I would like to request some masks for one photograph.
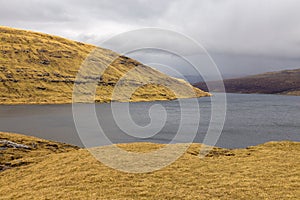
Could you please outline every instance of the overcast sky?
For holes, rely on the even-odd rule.
[[[84,0],[0,0],[0,17],[1,25],[38,31],[58,35],[72,39],[95,44],[114,35],[137,28],[150,27],[166,28],[183,33],[193,38],[203,45],[212,56],[223,74],[227,76],[236,76],[290,68],[300,68],[300,0],[174,0],[170,1],[166,0]]]

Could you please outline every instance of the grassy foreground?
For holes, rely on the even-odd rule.
[[[0,199],[7,199],[298,199],[300,195],[300,143],[294,142],[271,142],[250,148],[233,150],[214,148],[205,158],[199,159],[198,154],[201,144],[193,144],[184,155],[172,164],[158,171],[142,174],[133,174],[121,172],[107,167],[98,161],[85,149],[78,149],[72,146],[58,143],[55,151],[49,149],[47,143],[55,146],[53,142],[16,134],[0,133],[0,140],[6,139],[18,143],[23,143],[28,145],[37,144],[36,149],[26,150],[27,153],[20,149],[0,150],[0,161],[2,165],[8,162],[7,154],[14,155],[16,160],[27,162],[26,165],[12,167],[0,172]],[[123,144],[119,146],[130,151],[139,152],[151,151],[164,145],[148,143],[137,143],[133,144]],[[17,158],[19,154],[21,158]]]
[[[0,104],[38,104],[71,103],[74,84],[75,82],[79,87],[78,94],[90,95],[93,101],[100,102],[110,102],[111,100],[130,101],[138,101],[169,100],[177,98],[185,98],[209,96],[209,94],[191,86],[190,84],[182,80],[170,77],[150,67],[144,65],[134,60],[116,53],[108,49],[98,48],[94,46],[50,35],[0,26]],[[82,65],[87,66],[90,71],[85,71],[78,81],[77,77],[79,70]],[[137,87],[130,99],[123,98],[125,93]],[[118,86],[117,97],[113,99],[113,92],[121,78],[124,78]],[[93,88],[91,82],[97,86],[95,96],[93,94]],[[78,101],[86,102],[87,99],[77,98]],[[92,67],[98,66],[98,71]],[[124,91],[123,95],[120,91]]]

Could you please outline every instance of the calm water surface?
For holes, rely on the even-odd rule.
[[[227,94],[227,113],[224,128],[216,146],[231,148],[240,148],[263,143],[269,141],[279,141],[283,140],[300,141],[300,97],[292,96],[266,95],[248,94]],[[72,105],[0,105],[0,130],[3,131],[20,133],[73,144],[83,146],[75,127],[72,112]],[[110,104],[96,104],[96,110],[99,123],[108,137],[113,143],[144,142],[169,143],[173,138],[179,127],[181,115],[180,107],[178,101],[165,101],[161,102],[150,102],[130,103],[130,111],[132,119],[140,126],[145,126],[150,123],[149,108],[155,104],[159,104],[163,106],[167,113],[167,119],[163,128],[155,135],[149,138],[137,138],[126,134],[117,126],[112,117]],[[191,118],[191,123],[187,124],[184,131],[187,136],[196,127],[200,126],[196,136],[194,142],[202,143],[205,136],[211,115],[210,110],[211,105],[209,97],[198,99],[201,112],[201,122],[193,123]],[[86,132],[86,140],[89,141],[90,146],[104,145],[103,140],[99,135],[99,131],[92,125],[87,112],[87,105],[82,104],[80,108],[83,116],[86,116],[85,124],[81,126]],[[185,117],[189,118],[195,109],[191,104]],[[175,142],[185,142],[184,134],[183,137]],[[184,99],[188,103],[192,100]]]

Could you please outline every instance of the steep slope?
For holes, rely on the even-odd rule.
[[[4,27],[0,27],[0,104],[21,103],[68,103],[72,102],[72,95],[74,82],[79,69],[82,64],[89,54],[94,51],[96,47],[91,45],[81,43],[54,36],[28,31],[20,30]],[[107,69],[101,78],[97,77],[99,80],[95,100],[99,102],[109,102],[112,98],[112,93],[115,86],[119,79],[132,69],[136,69],[130,80],[124,79],[124,88],[132,86],[140,86],[131,97],[130,101],[168,100],[176,98],[173,91],[158,83],[164,83],[178,89],[178,93],[177,97],[182,98],[207,96],[209,94],[194,88],[186,82],[170,77],[127,57],[119,55],[107,49],[97,48],[97,59],[102,60],[106,60],[112,58],[117,58],[113,62]],[[192,89],[196,94],[187,93],[186,88]],[[143,84],[150,79],[153,84]]]
[[[300,95],[300,69],[296,69],[294,70],[287,70],[275,72],[271,72],[252,76],[242,77],[244,78],[228,79],[224,80],[224,84],[227,92],[232,93],[256,93],[275,94],[298,95]],[[193,85],[206,91],[207,91],[207,87],[205,83],[201,82]],[[213,86],[213,91],[220,91],[220,88],[216,85],[220,82],[217,81],[209,83]]]
[[[201,144],[193,144],[184,155],[171,165],[155,172],[140,174],[133,174],[121,172],[110,168],[99,162],[85,149],[74,150],[63,153],[56,153],[48,154],[43,157],[39,156],[34,163],[34,157],[30,156],[30,164],[13,168],[0,172],[0,199],[7,199],[297,199],[300,195],[300,143],[294,142],[270,142],[265,144],[245,149],[228,150],[226,149],[214,148],[207,157],[200,159],[198,155]],[[137,143],[119,145],[120,147],[133,152],[148,152],[163,146],[163,144]],[[26,138],[36,144],[37,138]]]

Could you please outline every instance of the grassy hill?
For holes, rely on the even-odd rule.
[[[300,195],[300,143],[294,142],[271,142],[250,148],[230,150],[228,149],[214,148],[205,158],[199,159],[198,154],[201,144],[192,144],[188,151],[174,163],[169,166],[154,172],[142,174],[133,174],[121,172],[107,167],[99,162],[85,149],[79,149],[72,146],[20,135],[16,134],[0,133],[0,141],[4,139],[21,144],[25,144],[33,148],[29,150],[15,149],[0,150],[0,163],[28,163],[23,165],[13,165],[0,173],[0,199],[297,199]],[[162,144],[142,143],[122,144],[118,146],[129,151],[139,152],[151,151],[162,146]],[[8,155],[12,156],[12,150],[14,159],[8,160]],[[100,151],[107,147],[100,147]]]
[[[101,78],[96,76],[99,80],[96,92],[95,101],[100,102],[111,102],[113,89],[122,76],[132,69],[136,69],[130,78],[126,78],[122,87],[125,89],[135,86],[139,87],[129,101],[134,101],[169,100],[176,98],[174,92],[163,86],[163,84],[177,88],[177,97],[182,98],[208,96],[209,94],[194,88],[189,84],[182,80],[172,78],[134,60],[117,54],[109,50],[78,42],[69,40],[63,38],[45,34],[15,29],[0,26],[0,104],[41,103],[72,103],[72,95],[75,78],[81,65],[88,55],[96,49],[97,51],[97,58],[99,61],[117,57],[105,72]],[[187,88],[192,89],[196,93],[187,92]],[[146,81],[154,83],[144,85]]]
[[[224,80],[224,84],[227,92],[232,93],[252,93],[275,94],[298,95],[300,95],[300,69],[296,69],[294,70],[287,70],[275,72],[271,72],[257,75],[249,76],[241,78],[229,79]],[[207,87],[205,83],[201,82],[193,85],[206,91],[207,91]],[[220,88],[218,88],[218,81],[210,82],[212,86],[213,91],[220,91]]]

